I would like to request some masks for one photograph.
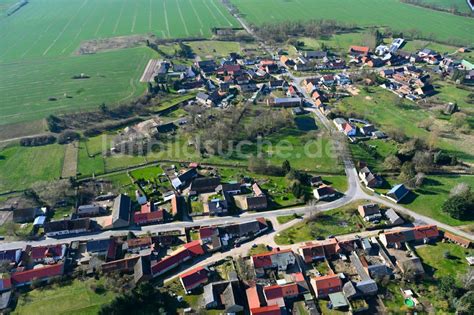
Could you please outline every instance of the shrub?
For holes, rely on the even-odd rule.
[[[40,136],[34,137],[24,138],[20,140],[20,145],[25,147],[40,146],[51,144],[55,142],[57,138],[51,135],[46,135],[48,136]]]

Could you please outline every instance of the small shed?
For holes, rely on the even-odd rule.
[[[44,224],[46,220],[46,216],[39,216],[37,217],[36,217],[33,223],[33,226],[41,227],[45,225]]]
[[[329,298],[333,309],[337,310],[342,309],[348,308],[348,302],[343,293],[341,292],[336,292],[338,293],[333,293],[329,294]]]

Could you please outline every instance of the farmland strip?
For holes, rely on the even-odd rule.
[[[176,0],[178,12],[179,14],[184,27],[186,35],[188,36],[190,35],[187,27],[180,7],[179,0]]]
[[[85,0],[81,6],[77,11],[76,16],[75,14],[74,18],[70,19],[68,22],[58,35],[47,49],[43,52],[43,56],[46,55],[49,50],[55,45],[57,41],[64,33],[67,28],[71,23],[73,20],[79,13],[83,7],[87,4],[88,0]]]

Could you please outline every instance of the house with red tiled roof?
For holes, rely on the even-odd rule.
[[[445,233],[444,231],[444,238],[454,243],[466,248],[470,248],[472,244],[472,243],[470,240],[459,236],[446,231]]]
[[[42,267],[24,271],[12,273],[11,277],[11,281],[13,285],[17,287],[26,285],[31,284],[32,280],[44,281],[49,279],[53,277],[60,276],[64,273],[64,266],[61,262],[60,264],[50,265]]]
[[[186,261],[194,257],[199,256],[204,254],[204,250],[199,240],[195,241],[184,244],[182,248],[152,265],[151,268],[153,276],[154,277],[158,276],[176,267]]]
[[[131,272],[135,269],[134,268],[140,257],[141,256],[131,256],[133,257],[129,257],[122,259],[112,261],[102,264],[101,269],[103,273],[120,272]]]
[[[246,293],[248,305],[248,309],[254,309],[259,308],[265,304],[264,301],[262,303],[263,297],[263,295],[261,300],[261,295],[259,294],[259,290],[260,286],[254,285],[246,289]]]
[[[251,314],[254,315],[278,315],[282,314],[282,312],[281,308],[277,305],[273,305],[269,306],[265,306],[257,308],[251,309],[250,310]]]
[[[412,228],[401,230],[389,231],[384,233],[379,236],[381,242],[387,247],[401,248],[404,243],[408,242],[427,243],[433,240],[436,240],[439,236],[439,231],[436,225],[425,225],[421,226],[417,226]]]
[[[219,230],[217,227],[213,226],[210,226],[206,227],[201,227],[199,230],[199,232],[200,238],[203,243],[207,243],[212,241],[213,237],[218,236],[219,236]]]
[[[207,282],[208,280],[209,272],[206,268],[202,267],[197,267],[179,276],[180,277],[180,281],[186,293],[194,289]]]
[[[11,289],[12,285],[11,279],[9,275],[5,274],[1,275],[0,273],[0,292],[6,291]]]
[[[284,250],[274,249],[273,251],[266,253],[258,254],[252,256],[252,261],[257,275],[263,275],[265,269],[276,269],[280,271],[284,271],[287,270],[288,266],[296,264],[296,257],[291,249]]]
[[[309,243],[299,248],[299,252],[303,258],[306,263],[310,263],[316,260],[324,259],[325,258],[329,258],[334,255],[338,253],[337,248],[337,240],[334,238],[326,240],[320,241],[313,243]]]
[[[183,245],[184,248],[188,250],[191,254],[193,256],[203,255],[204,254],[204,250],[201,244],[201,241],[197,240],[190,242]]]
[[[53,260],[53,261],[57,261],[61,259],[65,256],[67,245],[63,244],[57,244],[59,245],[41,246],[32,247],[28,246],[26,247],[25,252],[32,260],[35,264],[36,263]]]
[[[151,224],[155,224],[164,222],[165,210],[161,209],[151,212],[135,212],[134,215],[134,223],[141,226],[144,225]]]
[[[267,286],[263,288],[264,295],[268,305],[278,305],[284,308],[285,304],[285,299],[289,299],[296,298],[300,293],[297,283],[291,283],[287,284],[281,285],[278,284],[270,286]]]
[[[150,248],[152,247],[153,243],[152,238],[150,237],[138,237],[140,238],[135,238],[127,240],[122,248],[126,249],[131,252],[138,252],[143,249]]]
[[[365,46],[356,46],[352,45],[354,46],[350,46],[349,50],[349,54],[354,57],[365,56],[367,56],[370,50],[370,48]]]
[[[317,298],[325,298],[331,293],[342,292],[342,282],[338,275],[327,275],[325,276],[315,277],[311,278],[310,282]]]

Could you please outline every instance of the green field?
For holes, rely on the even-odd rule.
[[[455,8],[458,11],[464,13],[469,13],[473,11],[469,8],[469,7],[466,2],[466,0],[422,0],[419,2],[426,4],[433,5],[440,8],[447,9],[451,9]]]
[[[330,19],[349,24],[354,24],[360,26],[387,26],[400,31],[418,30],[426,37],[432,36],[441,40],[453,40],[458,39],[460,43],[474,43],[474,35],[471,31],[473,23],[471,18],[453,15],[449,13],[441,12],[405,4],[395,0],[335,0],[331,1],[321,0],[295,0],[291,1],[285,0],[230,0],[240,11],[246,20],[257,25],[266,22],[275,22],[289,20]]]
[[[319,236],[325,238],[331,235],[339,235],[359,232],[364,230],[364,224],[357,211],[357,206],[364,202],[360,201],[361,202],[355,202],[346,206],[317,214],[317,217],[313,220],[304,220],[278,233],[275,237],[275,242],[280,245],[285,245],[308,241],[316,240]]]
[[[430,117],[441,124],[440,120],[436,119],[436,114],[422,108],[411,102],[405,101],[403,105],[396,105],[398,97],[394,94],[379,88],[371,88],[371,94],[363,91],[358,95],[344,100],[336,105],[336,108],[346,113],[354,112],[364,117],[384,131],[391,129],[396,129],[401,131],[409,137],[419,137],[427,140],[430,133],[425,129],[418,127],[419,123]],[[459,158],[467,162],[474,162],[474,156],[472,153],[472,146],[460,137],[444,137],[440,136],[437,142],[436,146],[450,153],[454,154]]]
[[[462,221],[452,218],[447,214],[442,211],[442,206],[446,199],[448,198],[450,190],[459,183],[465,183],[469,184],[471,188],[474,188],[474,176],[458,176],[454,175],[450,176],[444,175],[446,176],[428,176],[424,185],[420,188],[415,190],[412,199],[408,198],[409,204],[403,205],[421,214],[434,218],[439,221],[453,226],[469,224],[474,224],[474,221]]]
[[[450,275],[454,276],[465,273],[469,267],[465,258],[473,254],[474,252],[472,249],[466,249],[456,244],[438,242],[433,245],[427,245],[416,248],[416,252],[422,260],[424,264],[430,266],[429,274],[437,278],[438,278]],[[450,258],[439,259],[444,255],[445,252],[449,252]]]
[[[106,304],[112,301],[114,294],[107,291],[101,294],[94,293],[88,286],[97,281],[93,280],[81,281],[75,280],[70,284],[62,286],[56,285],[52,287],[43,288],[34,290],[25,294],[20,295],[18,303],[13,314],[39,314],[37,315],[48,314],[97,314],[102,305]]]
[[[0,124],[6,124],[36,119],[71,110],[78,111],[90,109],[97,109],[101,103],[112,104],[130,100],[140,95],[145,91],[146,85],[139,83],[140,77],[149,59],[156,55],[151,49],[140,47],[101,53],[93,55],[86,55],[66,57],[48,57],[23,60],[19,62],[8,62],[0,63],[0,96],[0,107],[2,111],[0,118]],[[73,79],[72,77],[82,73],[89,75],[90,79]],[[50,101],[49,97],[55,97],[56,101]]]
[[[121,36],[154,34],[161,38],[210,37],[212,27],[239,26],[218,0],[104,0],[100,1],[80,0],[32,0],[11,16],[0,15],[0,29],[4,30],[0,36],[0,125],[43,118],[50,114],[64,111],[88,109],[96,107],[102,103],[113,104],[127,101],[143,93],[146,86],[137,82],[149,59],[157,56],[152,50],[145,48],[131,48],[88,55],[78,55],[77,51],[81,43],[87,40]],[[75,80],[70,77],[82,74],[89,75],[90,79]],[[55,97],[57,101],[47,101],[51,97]]]
[[[55,144],[51,145],[38,147],[28,147],[14,146],[6,148],[0,151],[0,192],[11,190],[19,190],[27,188],[32,184],[38,181],[47,181],[60,178],[63,163],[65,146]]]

